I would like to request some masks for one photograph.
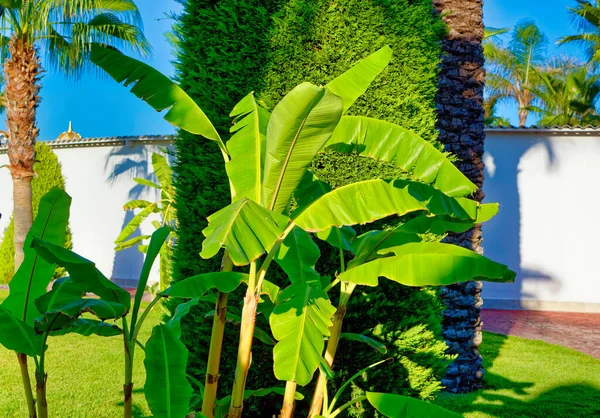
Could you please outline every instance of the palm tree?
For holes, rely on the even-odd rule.
[[[545,62],[548,40],[532,20],[521,20],[513,29],[511,39],[507,46],[492,42],[486,43],[486,59],[488,63],[488,73],[486,81],[487,95],[498,100],[511,99],[517,101],[518,109],[519,125],[522,127],[526,125],[529,112],[529,107],[535,104],[535,96],[531,89],[537,86],[539,81],[535,69],[541,66]]]
[[[542,82],[539,88],[534,89],[534,93],[538,96],[540,105],[532,107],[532,111],[540,115],[541,119],[538,124],[542,126],[587,125],[600,125],[600,117],[596,105],[600,97],[600,74],[591,74],[588,66],[582,66],[565,74],[553,72],[547,72],[539,74]]]
[[[433,0],[434,7],[448,26],[448,34],[442,45],[442,55],[436,100],[438,115],[439,140],[444,144],[445,149],[458,157],[457,167],[479,188],[472,197],[480,202],[484,196],[482,189],[484,174],[483,154],[484,150],[484,119],[483,96],[485,74],[483,44],[484,33],[482,1],[444,0]],[[443,335],[448,345],[448,353],[457,355],[456,359],[447,369],[443,383],[450,392],[466,392],[482,386],[483,364],[478,349],[481,339],[481,282],[469,282],[443,288],[441,296],[446,306],[443,323]],[[448,236],[447,241],[481,253],[481,228],[479,226],[462,234]]]
[[[125,46],[140,54],[149,54],[150,47],[142,32],[140,12],[132,0],[0,0],[1,11],[0,52],[5,59],[4,64],[8,153],[13,181],[15,257],[15,268],[19,267],[23,259],[23,242],[32,223],[31,194],[31,180],[34,174],[35,144],[39,131],[36,125],[36,110],[40,101],[39,92],[43,70],[41,58],[43,54],[45,66],[62,72],[68,76],[80,76],[87,67],[91,44],[98,43],[119,47]]]
[[[569,8],[570,13],[577,28],[581,33],[576,35],[567,36],[560,39],[558,44],[575,43],[583,47],[585,51],[590,63],[596,64],[600,64],[600,4],[595,0],[590,1],[584,0],[577,0],[578,6],[574,8]]]

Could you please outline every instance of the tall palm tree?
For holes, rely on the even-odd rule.
[[[588,66],[582,66],[566,73],[546,72],[540,74],[542,84],[533,91],[539,99],[540,105],[530,108],[534,112],[539,114],[541,118],[538,124],[542,126],[587,125],[600,125],[600,117],[596,105],[600,97],[600,74],[591,74]]]
[[[578,5],[574,8],[569,8],[571,16],[577,28],[581,33],[574,35],[564,37],[559,40],[559,44],[574,43],[578,44],[583,47],[590,62],[596,65],[600,64],[600,4],[595,0],[577,0]]]
[[[529,111],[529,107],[535,104],[535,96],[531,90],[538,85],[539,79],[534,69],[543,65],[546,59],[548,40],[532,20],[521,20],[513,29],[510,41],[507,46],[492,42],[486,43],[486,55],[488,75],[486,81],[487,96],[500,100],[505,99],[512,99],[517,102],[518,108],[519,126],[526,126]]]
[[[127,47],[138,53],[149,54],[150,47],[142,32],[140,12],[132,0],[0,0],[2,11],[0,33],[0,52],[4,60],[4,92],[6,99],[6,115],[8,139],[8,153],[13,181],[15,257],[15,268],[19,267],[23,259],[23,242],[32,223],[31,194],[31,182],[35,157],[35,144],[39,131],[36,125],[36,110],[40,101],[39,92],[43,70],[42,57],[45,67],[60,71],[69,76],[79,76],[86,69],[92,43],[100,43],[118,47]]]
[[[461,0],[434,0],[433,5],[448,27],[448,33],[442,45],[443,51],[438,83],[437,103],[439,139],[446,149],[458,157],[457,167],[479,187],[472,198],[481,202],[484,195],[481,189],[483,183],[484,119],[483,96],[485,74],[482,42],[484,35],[482,0],[465,1]],[[446,306],[443,323],[443,335],[448,345],[449,353],[459,355],[447,369],[443,383],[450,392],[466,392],[480,387],[483,375],[483,366],[478,347],[481,342],[481,282],[468,282],[447,287],[442,290],[441,296]],[[481,252],[481,228],[477,227],[465,233],[448,236],[447,241]]]

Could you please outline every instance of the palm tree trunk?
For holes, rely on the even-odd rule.
[[[33,175],[33,166],[35,159],[35,143],[39,131],[36,126],[36,109],[39,103],[39,78],[42,71],[36,49],[24,38],[14,37],[10,39],[9,48],[10,56],[4,64],[6,111],[8,134],[8,153],[13,181],[14,215],[15,269],[18,269],[23,260],[23,245],[27,234],[33,222],[31,182]]]
[[[483,91],[485,74],[482,41],[484,34],[482,0],[433,0],[433,6],[448,26],[448,33],[444,41],[436,100],[438,115],[437,127],[440,133],[439,139],[446,149],[458,157],[457,167],[479,187],[472,198],[481,202],[484,196],[482,189],[484,175],[484,164],[482,158],[484,150],[484,122]],[[484,370],[478,348],[481,342],[481,282],[468,282],[442,288],[441,296],[446,306],[443,322],[443,335],[448,345],[448,352],[459,356],[448,368],[443,383],[450,392],[465,392],[481,387]],[[477,227],[465,233],[448,236],[447,241],[481,253],[481,227]]]

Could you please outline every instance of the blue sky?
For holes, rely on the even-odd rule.
[[[173,128],[155,112],[125,89],[106,77],[100,78],[92,74],[85,75],[83,79],[77,81],[67,80],[60,74],[49,72],[43,78],[42,100],[38,113],[38,124],[40,128],[40,138],[46,140],[55,138],[68,127],[68,122],[72,119],[74,129],[85,137],[156,134],[173,133]],[[575,4],[575,0],[485,0],[484,17],[487,26],[498,27],[512,27],[518,20],[532,17],[549,38],[552,44],[549,49],[552,54],[567,53],[578,56],[580,51],[573,47],[557,47],[553,44],[559,37],[574,33],[567,12],[567,7]],[[146,61],[166,74],[172,74],[172,51],[164,35],[170,29],[172,21],[165,16],[166,12],[181,11],[181,6],[174,0],[137,0],[144,20],[146,34],[154,49],[153,57]],[[515,124],[516,114],[515,107],[508,104],[500,109],[501,113],[509,117]],[[0,126],[4,125],[3,119]]]

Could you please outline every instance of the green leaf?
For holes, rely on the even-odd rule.
[[[437,235],[442,235],[449,232],[462,233],[472,228],[479,223],[483,223],[487,221],[497,214],[499,208],[497,203],[491,203],[487,204],[480,204],[478,208],[476,219],[467,221],[451,218],[447,216],[419,216],[401,225],[397,230],[408,233],[423,234],[430,232]]]
[[[394,230],[385,231],[373,230],[359,236],[353,243],[353,249],[356,257],[348,263],[348,269],[377,257],[379,251],[383,249],[403,245],[409,243],[420,242],[423,240],[415,233],[408,233],[400,231],[401,227]]]
[[[260,204],[262,196],[262,180],[266,146],[266,134],[270,113],[256,102],[254,94],[250,93],[236,105],[230,115],[235,118],[235,123],[231,129],[233,135],[227,143],[227,147],[230,153],[231,159],[225,166],[235,192],[234,201],[245,197]]]
[[[244,401],[245,401],[252,397],[261,397],[268,396],[272,394],[276,394],[282,396],[285,394],[285,388],[274,387],[270,388],[264,388],[252,390],[244,390]],[[215,414],[215,418],[224,418],[228,412],[231,400],[231,396],[227,396],[217,401],[216,400]],[[295,394],[295,400],[303,400],[304,396],[300,392],[296,391]]]
[[[128,292],[106,278],[96,267],[94,263],[69,250],[38,239],[34,239],[32,246],[43,259],[65,268],[69,272],[71,281],[78,283],[85,292],[90,292],[95,294],[105,301],[117,303],[129,308],[131,301],[131,296]]]
[[[153,153],[151,158],[152,160],[152,165],[157,178],[160,183],[161,189],[168,189],[172,184],[173,175],[172,170],[168,163],[167,159],[162,155],[157,153]]]
[[[275,375],[277,379],[285,381],[294,381],[303,386],[310,382],[315,371],[319,366],[324,346],[324,336],[330,336],[331,318],[336,309],[329,300],[326,294],[320,288],[304,284],[294,284],[280,292],[279,301],[269,319],[273,336],[279,341],[273,350]]]
[[[127,314],[128,308],[127,306],[117,302],[111,302],[100,299],[85,298],[68,302],[62,305],[51,308],[46,314],[48,316],[57,313],[61,314],[70,318],[73,320],[87,312],[92,314],[102,320],[113,319],[117,319]]]
[[[49,335],[56,336],[64,335],[70,333],[75,333],[84,336],[96,335],[106,337],[121,335],[122,333],[121,329],[116,325],[101,321],[84,318],[79,318],[68,326],[57,330],[51,331]]]
[[[352,242],[356,235],[356,231],[352,227],[348,226],[344,226],[340,228],[333,227],[326,229],[322,231],[318,231],[315,235],[320,239],[327,242],[332,246],[344,250],[354,252]]]
[[[142,209],[152,204],[151,202],[144,200],[131,200],[124,205],[123,208],[125,210]]]
[[[343,111],[345,114],[352,105],[367,89],[375,78],[386,68],[390,61],[392,56],[392,50],[389,46],[385,46],[365,59],[361,60],[350,69],[330,82],[326,86],[330,91],[343,99]]]
[[[41,200],[39,205],[38,214],[27,235],[24,245],[25,258],[9,284],[10,293],[2,304],[4,308],[29,325],[33,325],[35,318],[40,314],[34,303],[35,299],[46,293],[46,289],[53,276],[56,266],[54,261],[41,258],[31,247],[35,238],[43,239],[53,244],[64,245],[71,201],[70,196],[60,189],[55,187],[50,190]]]
[[[53,285],[53,288],[48,292],[35,300],[35,303],[40,313],[45,314],[57,307],[73,301],[81,299],[86,293],[80,284],[74,281],[69,277],[58,279]]]
[[[131,321],[131,327],[132,333],[136,326],[138,314],[140,306],[149,277],[151,269],[161,249],[165,245],[165,241],[171,232],[171,227],[165,226],[156,230],[152,235],[146,254],[140,275],[134,299]]]
[[[341,116],[343,109],[342,99],[322,87],[318,87],[308,83],[303,83],[296,87],[283,98],[273,110],[267,129],[267,145],[263,175],[263,187],[262,202],[264,206],[279,213],[286,209],[294,192],[301,180],[308,166],[330,137]]]
[[[146,371],[146,381],[144,387],[144,391],[148,405],[154,417],[161,418],[181,418],[187,414],[193,390],[187,378],[186,374],[188,351],[184,344],[179,340],[174,329],[166,324],[159,324],[153,328],[152,334],[145,347],[145,355],[144,364]]]
[[[260,341],[265,344],[275,346],[276,342],[270,335],[270,334],[257,325],[255,325],[254,337]],[[229,310],[226,313],[226,319],[232,322],[236,325],[240,325],[242,321],[240,315],[236,315]],[[205,317],[214,317],[215,312],[216,311],[212,310],[205,315]]]
[[[334,226],[338,227],[367,223],[393,215],[400,216],[415,212],[431,213],[437,215],[447,215],[463,220],[472,220],[476,218],[478,209],[478,202],[464,198],[455,198],[449,197],[433,187],[425,184],[406,180],[386,181],[379,179],[354,183],[334,190],[324,195],[316,200],[296,217],[294,222],[303,229],[312,232],[318,232]]]
[[[296,227],[287,235],[275,257],[275,261],[280,265],[289,278],[292,284],[298,283],[316,285],[320,284],[320,274],[315,270],[315,266],[320,256],[320,251],[317,245],[313,241],[310,234],[300,228]]]
[[[248,275],[244,273],[234,272],[214,272],[212,273],[205,273],[190,277],[175,283],[160,293],[159,295],[182,298],[197,298],[202,296],[209,290],[215,288],[223,293],[229,293],[236,289],[242,282],[248,280]]]
[[[135,237],[128,240],[117,243],[114,248],[115,251],[120,251],[125,249],[130,248],[139,243],[151,237],[150,235],[142,235]]]
[[[460,415],[433,404],[409,397],[395,394],[380,393],[372,392],[366,392],[367,399],[371,405],[377,409],[383,415],[390,418],[460,418]]]
[[[317,199],[328,193],[332,190],[331,186],[317,177],[314,173],[307,169],[294,193],[294,198],[298,206],[292,217],[297,213],[300,213]]]
[[[506,266],[492,261],[483,256],[464,248],[448,244],[434,243],[411,243],[402,246],[390,248],[380,251],[380,254],[394,254],[393,256],[377,259],[363,264],[348,270],[337,277],[342,281],[375,287],[378,283],[378,278],[382,276],[407,286],[443,286],[470,280],[482,280],[496,282],[513,282],[516,274]]]
[[[0,305],[0,342],[5,348],[19,353],[23,353],[31,357],[41,354],[41,336],[36,335],[34,328],[23,321],[16,317],[2,305]]]
[[[185,315],[189,313],[191,309],[199,303],[200,298],[195,298],[178,305],[173,315],[166,323],[171,329],[175,338],[180,339],[181,335],[181,321]]]
[[[369,337],[362,334],[352,333],[341,333],[339,337],[351,341],[355,341],[365,343],[379,352],[379,353],[384,354],[387,352],[387,347],[381,342]]]
[[[151,205],[147,206],[141,210],[138,214],[134,216],[131,220],[123,229],[115,241],[115,245],[123,241],[133,233],[142,223],[147,217],[155,211],[156,207],[156,203],[152,203]]]
[[[458,197],[470,195],[476,190],[476,186],[456,168],[452,162],[429,142],[409,130],[388,122],[360,116],[343,116],[325,147],[338,152],[349,153],[353,152],[382,161],[392,162],[397,166],[410,173],[412,178],[431,184],[449,196]]]
[[[244,198],[229,205],[208,217],[209,225],[202,231],[206,238],[203,242],[201,256],[206,259],[210,258],[217,254],[220,249],[224,248],[228,250],[233,263],[238,266],[249,264],[266,252],[270,250],[283,231],[289,220],[285,216],[268,210],[249,199]]]
[[[126,56],[118,51],[95,44],[93,44],[90,58],[92,62],[100,67],[119,83],[123,83],[126,87],[133,83],[131,92],[158,111],[169,109],[164,117],[167,121],[184,130],[217,142],[222,152],[227,155],[227,150],[213,125],[204,113],[191,97],[169,78],[146,64]]]
[[[133,180],[137,183],[144,186],[155,188],[161,190],[162,188],[162,186],[156,183],[144,178],[134,178]]]
[[[7,8],[11,8],[16,9],[21,7],[22,5],[22,0],[0,0],[0,6]]]

